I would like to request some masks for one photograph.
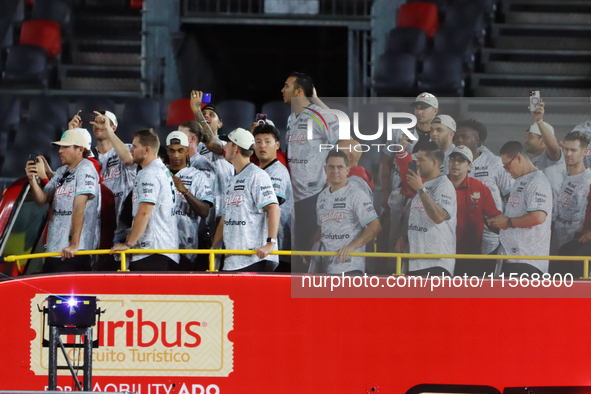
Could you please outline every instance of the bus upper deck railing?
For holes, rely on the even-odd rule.
[[[396,272],[392,275],[402,275],[402,259],[407,258],[438,259],[442,258],[465,259],[492,260],[543,260],[566,261],[583,261],[584,266],[582,279],[589,279],[589,256],[540,256],[494,255],[454,254],[420,254],[398,253],[363,252],[352,252],[349,256],[388,258],[396,258]],[[209,254],[209,270],[206,272],[218,272],[215,268],[215,256],[223,254],[244,255],[252,255],[257,253],[253,250],[200,249],[161,250],[151,249],[131,249],[114,253],[121,255],[121,267],[120,271],[127,271],[126,254]],[[270,255],[305,256],[336,256],[338,252],[300,251],[272,251]],[[58,257],[62,254],[58,252],[51,253],[43,253],[20,255],[13,255],[7,256],[3,259],[8,262],[13,262],[19,260],[27,260],[33,258]],[[101,255],[112,254],[109,249],[98,250],[78,251],[74,255]]]

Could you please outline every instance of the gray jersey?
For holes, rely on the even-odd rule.
[[[578,131],[586,135],[591,139],[591,120],[584,122],[576,126],[572,131]],[[591,166],[591,150],[588,150],[585,155],[584,159],[585,167],[590,168]]]
[[[227,190],[223,213],[225,216],[223,230],[223,238],[226,249],[239,250],[256,250],[265,245],[268,237],[268,215],[263,208],[272,203],[278,204],[271,180],[268,174],[252,163],[248,163],[241,172],[232,178]],[[227,255],[224,262],[224,270],[239,270],[262,260],[255,255]],[[278,255],[269,255],[264,259],[277,263]]]
[[[576,175],[568,176],[564,179],[557,198],[554,202],[553,217],[553,225],[551,251],[551,255],[556,255],[560,246],[573,239],[576,232],[585,218],[585,213],[587,205],[587,198],[590,190],[591,180],[591,170],[586,169],[581,173]]]
[[[120,228],[119,223],[119,219],[124,201],[133,188],[137,172],[137,163],[127,166],[117,155],[114,148],[104,154],[98,153],[97,160],[101,167],[101,176],[103,179],[103,184],[109,188],[113,192],[115,205],[115,209],[117,224],[117,228],[115,237],[123,242],[129,229]],[[131,149],[130,143],[125,145]]]
[[[335,192],[330,192],[330,187],[325,188],[318,197],[317,204],[318,225],[321,229],[321,241],[327,251],[336,251],[348,245],[360,236],[367,225],[377,217],[372,201],[365,192],[349,183]],[[327,273],[336,274],[357,270],[365,272],[365,257],[351,256],[344,262],[340,262],[336,256],[328,256],[322,260],[327,268]],[[365,252],[365,245],[353,251],[356,252]]]
[[[201,217],[194,212],[187,201],[185,196],[176,189],[176,193],[174,214],[178,228],[179,244],[179,249],[199,249],[198,238],[198,229]],[[199,171],[192,167],[188,167],[182,169],[176,173],[176,176],[181,179],[184,185],[191,194],[201,201],[207,202],[213,205],[214,201],[211,185],[211,179],[203,171]],[[193,259],[196,255],[185,255],[189,259]]]
[[[215,209],[215,217],[221,217],[222,207],[225,197],[225,192],[231,179],[235,173],[234,168],[223,156],[210,152],[205,149],[203,154],[197,153],[190,159],[191,166],[197,169],[212,173],[214,174],[215,179],[213,183],[213,189]]]
[[[290,175],[286,167],[279,161],[275,160],[273,163],[265,167],[264,171],[270,176],[277,199],[281,202],[280,207],[281,214],[280,223],[278,234],[278,250],[291,250],[291,211],[293,200]]]
[[[176,221],[173,215],[175,206],[176,189],[172,179],[172,175],[160,159],[156,159],[147,166],[138,172],[132,198],[134,220],[138,211],[140,203],[149,203],[154,205],[147,227],[134,246],[134,248],[149,249],[178,249],[179,245],[178,231]],[[179,259],[179,254],[163,254],[178,263]],[[132,260],[139,260],[149,255],[133,254]]]
[[[510,174],[504,170],[501,158],[493,154],[490,150],[483,146],[478,148],[480,154],[474,161],[468,175],[480,181],[488,187],[494,199],[496,208],[503,213],[504,207],[502,197],[508,194],[513,186],[514,180]],[[485,226],[483,231],[482,246],[482,254],[488,254],[492,252],[499,246],[499,236],[491,231]]]
[[[512,218],[520,217],[531,211],[542,211],[546,213],[546,218],[543,223],[530,228],[509,228],[500,230],[500,241],[507,255],[522,255],[545,256],[549,255],[552,211],[552,190],[547,179],[541,171],[534,171],[516,179],[505,209],[505,216]],[[536,267],[544,273],[548,272],[549,260],[506,260],[507,263],[527,263]]]
[[[354,175],[350,175],[348,178],[349,183],[356,188],[361,190],[371,199],[373,199],[373,192],[371,188],[367,182],[362,178],[358,176]]]
[[[79,250],[93,250],[98,247],[100,236],[100,193],[99,176],[93,164],[85,158],[73,169],[69,171],[67,165],[60,167],[55,173],[53,177],[44,189],[49,194],[53,196],[47,239],[47,252],[61,252],[63,248],[70,245],[74,198],[79,195],[87,195],[88,199],[85,207],[83,227],[80,235]]]
[[[546,149],[540,155],[531,159],[532,163],[546,176],[551,186],[553,193],[553,199],[556,199],[563,181],[566,176],[566,166],[563,152],[560,149],[560,158],[556,162],[549,159],[546,153]]]
[[[450,219],[437,224],[430,219],[426,211],[419,194],[414,197],[411,202],[408,227],[408,237],[411,254],[456,254],[457,203],[456,192],[453,185],[446,175],[442,175],[423,184],[432,199],[444,209],[449,215]],[[409,264],[409,270],[413,271],[425,269],[437,266],[443,267],[453,275],[455,264],[455,259],[410,259]]]
[[[319,106],[312,104],[299,115],[292,113],[288,119],[287,126],[287,153],[293,188],[294,201],[296,202],[312,196],[320,192],[326,183],[326,175],[324,171],[325,160],[329,150],[320,150],[320,144],[335,144],[339,138],[338,122],[334,116],[319,116],[322,110]],[[312,120],[313,138],[309,141],[307,134],[308,120]]]

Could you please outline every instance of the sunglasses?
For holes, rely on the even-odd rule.
[[[70,171],[66,171],[61,178],[57,183],[57,186],[58,188],[62,186],[64,183],[66,179],[70,174]]]
[[[507,170],[508,170],[512,162],[516,157],[520,155],[521,152],[518,152],[508,163],[503,165],[504,169]]]

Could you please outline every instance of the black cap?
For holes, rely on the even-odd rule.
[[[216,113],[219,119],[222,120],[222,117],[219,111],[216,106],[210,103],[207,103],[202,109],[202,111],[207,110],[205,109],[210,110]]]

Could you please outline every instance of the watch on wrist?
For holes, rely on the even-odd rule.
[[[511,220],[511,218],[508,218],[507,221],[507,226],[508,228],[512,228],[513,226]]]
[[[425,193],[426,192],[426,188],[424,187],[422,187],[422,188],[418,190],[418,194],[421,195]]]
[[[267,238],[266,242],[269,243],[277,244],[275,243],[277,243],[277,239],[273,238],[269,238],[271,237]]]
[[[132,244],[131,246],[127,241],[127,239],[124,243],[124,245],[131,249],[132,248]]]

